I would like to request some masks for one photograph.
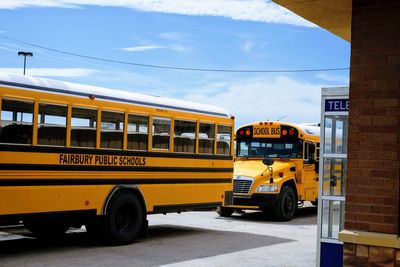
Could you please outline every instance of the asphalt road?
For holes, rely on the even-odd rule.
[[[219,217],[215,212],[191,212],[179,214],[157,215],[148,216],[150,227],[148,237],[140,239],[131,245],[112,247],[99,246],[90,241],[84,229],[72,229],[61,239],[46,241],[35,239],[25,228],[16,228],[0,229],[0,266],[52,266],[56,267],[67,266],[159,266],[163,265],[176,266],[315,266],[316,248],[316,228],[317,207],[306,207],[298,210],[296,218],[289,222],[276,222],[260,212],[246,212],[246,214],[235,214],[230,218]]]

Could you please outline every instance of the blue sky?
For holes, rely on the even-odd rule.
[[[336,36],[304,20],[269,1],[257,0],[216,0],[212,1],[198,0],[123,0],[0,0],[0,71],[22,73],[23,58],[17,56],[17,51],[31,51],[35,55],[27,60],[27,74],[35,76],[162,96],[221,106],[231,111],[236,117],[237,126],[253,121],[282,119],[291,122],[320,122],[320,95],[321,87],[348,85],[348,71],[292,73],[244,73],[184,71],[142,67],[80,58],[25,44],[22,42],[78,54],[134,63],[180,67],[212,69],[259,70],[316,69],[349,67],[350,44]]]

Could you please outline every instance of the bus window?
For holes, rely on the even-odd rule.
[[[107,111],[102,111],[101,124],[101,148],[123,149],[123,142],[124,120],[124,113],[111,112]]]
[[[66,136],[67,114],[67,106],[50,104],[41,103],[39,104],[38,123],[38,138],[37,142],[41,145],[62,146],[66,146]]]
[[[305,142],[304,147],[305,145],[304,154],[304,160],[311,163],[315,161],[315,145],[313,143],[309,142]]]
[[[204,123],[200,123],[199,136],[199,153],[209,154],[213,154],[214,152],[214,133],[215,125],[211,124]]]
[[[218,125],[217,132],[217,154],[228,155],[230,155],[230,151],[231,135],[232,128],[229,126]]]
[[[171,119],[169,118],[154,117],[153,120],[153,145],[152,147],[156,149],[164,149],[168,150],[170,146],[170,139],[171,123]]]
[[[270,139],[258,138],[260,139],[246,140],[238,140],[237,155],[239,157],[257,157],[264,158],[262,157],[275,158],[301,158],[301,148],[302,144],[300,140],[290,142],[279,139]]]
[[[174,127],[174,152],[179,152],[194,153],[195,151],[196,129],[196,123],[194,122],[179,120],[175,120]]]
[[[3,143],[28,144],[32,144],[33,118],[33,111],[34,107],[33,102],[29,101],[24,101],[8,99],[2,99],[1,115],[0,136],[0,142]]]
[[[129,114],[128,117],[128,142],[127,147],[128,149],[137,150],[147,150],[148,148],[148,130],[149,118],[146,116],[133,115]]]
[[[97,110],[86,109],[73,107],[72,109],[71,126],[71,146],[78,147],[83,147],[96,148],[96,130],[97,114]]]

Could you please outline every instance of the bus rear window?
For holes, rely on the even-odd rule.
[[[229,126],[218,125],[217,138],[217,154],[226,155],[230,155],[230,151],[231,135],[232,128]]]
[[[33,112],[34,106],[33,102],[29,101],[25,101],[9,99],[2,99],[1,115],[0,136],[0,142],[3,143],[26,144],[32,144],[33,120]]]
[[[213,154],[214,152],[214,138],[215,132],[214,134],[215,125],[211,124],[204,123],[200,123],[199,136],[199,153],[209,154]]]

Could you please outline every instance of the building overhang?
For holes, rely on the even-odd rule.
[[[275,2],[311,22],[350,42],[351,40],[351,27],[352,5],[352,0],[272,0]]]

